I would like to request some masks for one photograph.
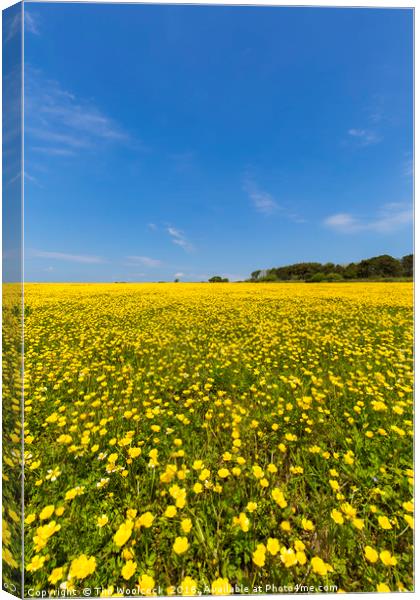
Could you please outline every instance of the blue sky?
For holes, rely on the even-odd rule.
[[[410,10],[59,4],[25,3],[25,276],[30,281],[104,281],[201,280],[217,273],[235,279],[247,277],[255,269],[309,260],[344,263],[383,253],[399,256],[412,252],[412,14]]]

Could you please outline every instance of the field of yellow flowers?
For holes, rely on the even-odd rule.
[[[413,589],[412,354],[412,285],[408,283],[272,284],[177,284],[30,284],[25,286],[25,561],[26,587],[37,590],[78,590],[90,588],[103,596],[125,593],[189,595],[255,591],[392,591]]]

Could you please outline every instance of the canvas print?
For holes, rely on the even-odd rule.
[[[23,2],[3,11],[3,590],[21,597],[175,596],[294,593],[413,592],[413,9],[258,6]]]

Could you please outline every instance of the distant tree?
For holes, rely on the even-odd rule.
[[[339,273],[335,272],[330,272],[325,274],[325,281],[332,282],[338,281],[342,281],[343,280],[343,276]]]
[[[356,279],[358,276],[358,266],[357,264],[352,262],[347,265],[343,267],[343,277],[346,279]]]
[[[270,281],[314,281],[321,280],[332,281],[359,279],[391,279],[403,276],[408,277],[413,277],[413,254],[402,257],[401,261],[389,255],[382,255],[365,259],[357,263],[352,262],[346,265],[341,265],[330,262],[322,264],[317,262],[303,262],[262,270],[252,271],[250,281],[266,282]]]
[[[382,255],[363,260],[359,264],[357,270],[359,278],[370,278],[393,277],[401,276],[402,272],[402,266],[400,261],[389,255]]]
[[[334,263],[330,262],[322,265],[322,271],[325,273],[334,273],[336,270],[336,266]]]
[[[325,274],[321,272],[317,272],[312,275],[310,279],[308,279],[308,282],[313,283],[317,283],[321,282],[325,280]]]
[[[413,254],[411,254],[402,257],[401,262],[402,271],[402,275],[406,277],[413,277]]]
[[[176,277],[174,280],[175,283],[178,283],[179,281],[178,277],[177,279]]]
[[[313,274],[310,279],[306,280],[311,283],[321,282],[323,281],[328,282],[341,281],[343,278],[341,274],[333,272],[318,272],[314,274]]]
[[[220,276],[214,276],[208,279],[209,282],[214,283],[227,282],[230,280],[227,278],[223,278]]]

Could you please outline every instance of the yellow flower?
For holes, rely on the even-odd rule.
[[[27,566],[25,570],[32,572],[42,568],[45,562],[46,558],[45,556],[35,555]]]
[[[282,547],[280,551],[280,556],[281,560],[286,567],[289,568],[297,564],[297,557],[295,551],[291,548]]]
[[[195,470],[199,470],[203,469],[204,465],[202,460],[195,460],[193,463],[192,468]]]
[[[395,566],[397,563],[397,559],[393,556],[391,554],[388,550],[383,550],[385,551],[380,552],[380,558],[383,564],[387,566]]]
[[[144,513],[137,519],[136,524],[137,527],[142,527],[149,528],[152,526],[154,519],[154,515],[149,511],[148,511]]]
[[[107,524],[109,520],[107,515],[102,515],[97,518],[97,526],[101,528]]]
[[[404,519],[407,523],[412,530],[414,527],[414,520],[412,516],[407,514],[405,514],[404,517]]]
[[[121,571],[121,573],[122,577],[126,580],[128,580],[133,576],[135,572],[137,567],[137,563],[132,560],[128,560],[123,567]]]
[[[188,576],[187,576],[182,580],[181,585],[181,595],[184,596],[193,596],[197,595],[197,581],[192,578]]]
[[[314,572],[315,573],[324,576],[329,572],[333,571],[333,568],[329,564],[324,562],[320,557],[315,557],[311,559],[311,565]]]
[[[375,549],[370,546],[365,546],[364,550],[365,556],[368,561],[372,563],[376,563],[378,559],[378,553]]]
[[[414,505],[412,501],[407,501],[409,502],[404,502],[402,505],[405,511],[406,510],[408,512],[413,512],[414,510]]]
[[[177,509],[175,505],[169,505],[166,509],[164,515],[165,517],[172,518],[177,514]]]
[[[254,475],[257,479],[260,479],[264,477],[264,472],[260,466],[259,465],[255,465],[252,467],[252,471]]]
[[[131,536],[133,528],[133,521],[128,520],[122,523],[113,538],[116,545],[119,547],[123,546],[128,540]]]
[[[265,544],[258,544],[256,549],[253,553],[253,555],[252,559],[255,564],[260,567],[264,566],[265,562],[266,549],[264,545]]]
[[[234,517],[233,519],[233,523],[234,525],[238,525],[244,532],[248,532],[250,523],[249,519],[244,512],[241,512],[239,516],[240,517]]]
[[[208,479],[210,476],[210,470],[205,468],[205,469],[202,470],[199,476],[200,481],[204,481]]]
[[[315,527],[312,521],[305,518],[303,518],[301,524],[304,530],[309,531],[313,531]]]
[[[251,513],[255,511],[257,508],[257,503],[251,501],[250,503],[249,501],[246,507],[246,510]]]
[[[202,484],[197,482],[197,483],[194,484],[193,489],[194,493],[198,494],[202,492],[203,488],[203,486]]]
[[[342,514],[339,510],[335,509],[334,508],[331,512],[331,516],[335,523],[341,525],[344,523],[344,519]]]
[[[277,538],[268,538],[267,543],[267,550],[271,555],[275,556],[280,550],[280,546],[279,542]]]
[[[341,505],[341,510],[348,519],[352,519],[356,518],[357,514],[357,513],[356,509],[346,502],[347,503],[345,503]]]
[[[291,531],[290,521],[282,521],[280,525],[281,529],[284,531]]]
[[[184,533],[189,533],[191,530],[192,526],[192,522],[190,518],[184,518],[181,522],[181,528]]]
[[[287,503],[284,496],[283,492],[278,488],[274,488],[272,491],[272,496],[275,501],[280,507],[281,508],[285,508],[287,507]]]
[[[387,530],[392,529],[392,525],[389,520],[387,516],[379,516],[378,518],[378,522],[381,528]]]
[[[45,520],[51,517],[54,512],[55,508],[54,505],[48,505],[42,510],[39,516],[40,521],[41,520]]]
[[[183,536],[177,536],[175,540],[173,547],[174,552],[179,555],[180,554],[185,553],[189,547],[189,543],[187,537]]]
[[[134,448],[129,448],[128,453],[131,459],[132,458],[137,458],[141,453],[141,448],[137,447],[132,447]]]
[[[176,507],[178,508],[182,508],[185,506],[186,502],[186,491],[184,488],[180,488],[176,483],[169,488],[169,492],[172,497],[175,501]]]
[[[50,521],[50,522],[43,526],[37,527],[36,534],[33,538],[34,543],[36,552],[40,550],[45,547],[49,538],[55,533],[61,529],[61,526],[54,521]]]
[[[73,560],[70,566],[69,574],[69,578],[84,579],[89,575],[95,572],[96,566],[96,560],[94,557],[90,557],[84,554],[82,554],[77,558]]]
[[[139,578],[138,585],[139,589],[142,595],[149,596],[157,595],[154,593],[155,581],[153,577],[146,574],[144,574]]]
[[[360,530],[364,528],[364,523],[362,519],[358,518],[354,518],[352,521],[352,524],[355,528]]]
[[[379,583],[381,584],[377,584],[377,592],[387,593],[391,591],[388,585],[384,583]]]
[[[214,595],[230,595],[232,592],[232,588],[227,578],[222,578],[220,577],[218,578],[212,582],[211,589],[211,594]]]
[[[338,491],[340,488],[338,481],[334,480],[329,480],[330,485],[331,487],[334,491]]]
[[[134,555],[133,551],[127,547],[123,549],[121,553],[122,558],[123,558],[127,561],[133,559]]]
[[[25,521],[26,524],[30,524],[35,521],[36,517],[35,513],[33,513],[26,516]]]
[[[63,567],[58,567],[53,569],[48,578],[49,582],[54,585],[59,581],[63,579],[64,570]]]
[[[230,473],[228,469],[226,468],[222,468],[218,470],[218,476],[222,478],[226,478],[228,477]]]

